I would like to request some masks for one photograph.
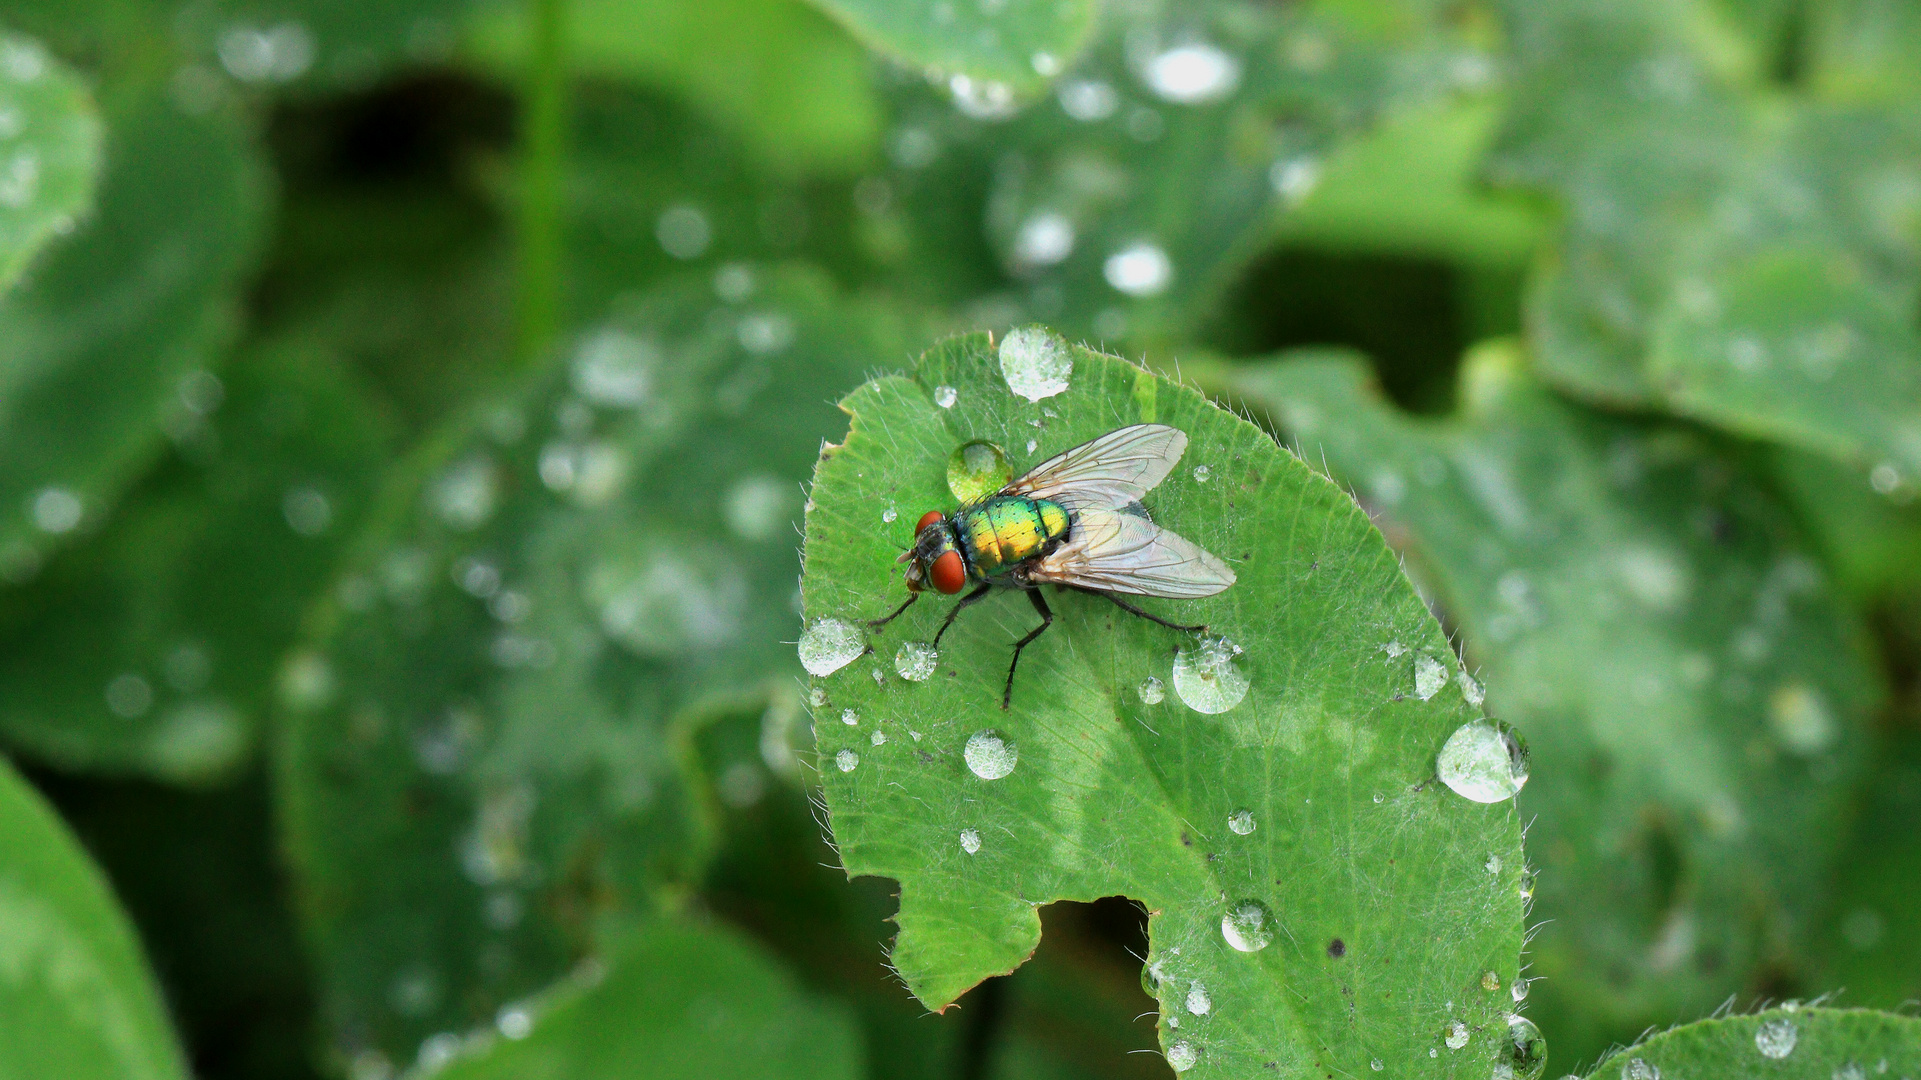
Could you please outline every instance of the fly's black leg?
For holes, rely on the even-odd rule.
[[[991,585],[983,584],[965,596],[952,607],[933,640],[932,645],[937,648],[942,637],[955,620],[960,611],[986,597],[991,590]]]
[[[1035,609],[1043,619],[1041,624],[1016,643],[1005,684],[1002,707],[1004,712],[1009,709],[1011,702],[1011,690],[1021,651],[1036,639],[1052,624],[1053,614],[1038,589],[1027,589],[1026,593]]]
[[[920,592],[912,592],[907,599],[889,615],[873,620],[867,620],[866,625],[870,631],[878,632],[912,605],[920,598]]]
[[[1128,602],[1113,594],[1093,589],[1075,587],[1079,591],[1106,598],[1125,611],[1165,627],[1179,631],[1200,633],[1207,630],[1207,625],[1185,625],[1173,623],[1144,610]]]

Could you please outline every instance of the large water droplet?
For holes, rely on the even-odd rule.
[[[1185,1005],[1188,1011],[1195,1015],[1207,1015],[1211,1010],[1212,1004],[1210,995],[1201,981],[1195,981],[1190,987],[1185,999]]]
[[[1441,780],[1457,794],[1476,802],[1495,803],[1513,797],[1528,780],[1528,757],[1524,741],[1507,725],[1487,720],[1477,720],[1461,726],[1447,741],[1437,757],[1437,772]]]
[[[964,758],[970,771],[983,780],[995,780],[1006,776],[1014,770],[1018,760],[1018,748],[997,731],[985,730],[976,733],[969,737],[964,748]]]
[[[980,439],[960,445],[950,456],[947,473],[949,487],[954,496],[963,502],[971,502],[997,492],[1011,480],[1011,470],[1004,451],[995,444]]]
[[[1792,1021],[1782,1018],[1763,1022],[1757,1029],[1755,1035],[1755,1045],[1762,1055],[1770,1059],[1783,1059],[1793,1052],[1798,1040],[1798,1028]]]
[[[1200,1056],[1200,1050],[1187,1040],[1183,1039],[1175,1042],[1168,1047],[1165,1058],[1176,1073],[1189,1070],[1197,1064]]]
[[[1547,1050],[1546,1041],[1539,1029],[1530,1019],[1510,1013],[1508,1020],[1507,1058],[1503,1063],[1511,1068],[1514,1080],[1536,1080],[1545,1070]],[[1518,979],[1515,985],[1522,985]]]
[[[1067,391],[1072,370],[1072,359],[1066,342],[1051,332],[1039,327],[1024,327],[1012,330],[1003,337],[998,348],[999,365],[1009,388],[1016,394],[1030,401],[1038,401]]]
[[[1415,665],[1415,694],[1421,701],[1427,701],[1436,695],[1448,682],[1447,669],[1440,662],[1425,654],[1416,656]]]
[[[1191,709],[1206,714],[1219,714],[1233,708],[1246,697],[1250,684],[1248,679],[1232,662],[1241,652],[1238,646],[1223,638],[1203,640],[1196,648],[1179,650],[1173,668],[1173,681],[1176,693]]]
[[[1470,1040],[1470,1031],[1465,1022],[1457,1020],[1450,1023],[1446,1028],[1444,1034],[1444,1042],[1449,1050],[1458,1050],[1464,1048]]]
[[[1240,809],[1231,813],[1227,819],[1227,825],[1234,834],[1244,836],[1253,833],[1256,829],[1256,820],[1251,810]]]
[[[1140,699],[1145,705],[1155,705],[1161,703],[1164,699],[1165,694],[1164,685],[1161,680],[1153,676],[1149,676],[1141,682],[1137,688],[1137,692]]]
[[[1221,928],[1223,937],[1232,948],[1242,952],[1257,952],[1267,947],[1273,939],[1273,918],[1267,907],[1259,901],[1250,899],[1232,903],[1222,917]]]
[[[1165,290],[1171,281],[1173,270],[1171,261],[1165,251],[1157,245],[1143,241],[1132,244],[1109,256],[1103,264],[1103,274],[1108,283],[1117,290],[1130,296],[1145,298],[1157,295]]]
[[[901,645],[894,660],[895,669],[900,676],[914,682],[926,681],[933,674],[938,660],[938,652],[931,644],[920,642],[907,642]]]
[[[977,853],[981,846],[981,839],[978,831],[972,828],[960,830],[959,837],[959,843],[964,852],[971,855]]]
[[[858,754],[850,749],[842,749],[837,754],[835,759],[839,772],[850,773],[856,769],[860,761]]]
[[[835,618],[822,618],[816,620],[805,629],[798,644],[798,654],[803,667],[812,675],[825,676],[837,671],[851,663],[866,651],[867,646],[864,637],[855,626]]]
[[[1661,1072],[1657,1067],[1640,1058],[1631,1058],[1622,1066],[1621,1075],[1622,1080],[1661,1080]]]
[[[1240,62],[1211,43],[1195,42],[1166,50],[1148,59],[1143,73],[1148,86],[1162,99],[1179,104],[1202,104],[1218,100],[1230,94],[1239,85]]]

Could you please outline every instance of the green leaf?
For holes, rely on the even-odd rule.
[[[1886,692],[1860,646],[1866,631],[1806,552],[1789,516],[1731,451],[1691,429],[1611,418],[1567,404],[1541,388],[1512,349],[1496,345],[1470,355],[1461,386],[1462,413],[1445,421],[1410,418],[1387,405],[1353,356],[1315,356],[1247,369],[1232,384],[1250,401],[1272,408],[1309,461],[1322,461],[1375,509],[1465,636],[1469,660],[1484,667],[1493,712],[1527,733],[1538,778],[1521,799],[1540,873],[1534,913],[1546,921],[1530,950],[1531,972],[1546,977],[1532,999],[1538,1020],[1577,1060],[1650,1023],[1713,1007],[1765,964],[1800,965],[1838,858],[1834,845],[1809,841],[1841,832],[1867,751],[1866,724]]]
[[[1904,1008],[1921,993],[1921,912],[1912,900],[1921,888],[1921,733],[1917,733],[1911,704],[1900,722],[1882,733],[1874,755],[1875,770],[1860,787],[1860,803],[1851,834],[1845,839],[1831,907],[1823,929],[1824,954],[1815,986],[1844,988],[1848,1002],[1883,1008]],[[1909,636],[1921,624],[1912,597],[1907,615]]]
[[[1796,508],[1807,531],[1819,543],[1826,563],[1864,606],[1890,594],[1921,592],[1921,506],[1914,505],[1912,489],[1904,488],[1889,469],[1865,474],[1821,456],[1781,447],[1773,454],[1772,471],[1786,499]]]
[[[651,84],[678,94],[715,124],[735,134],[758,162],[784,174],[809,170],[849,173],[864,166],[879,146],[882,112],[867,56],[834,25],[800,0],[718,0],[701,4],[679,0],[580,0],[567,6],[567,61],[579,73]],[[525,16],[519,7],[493,5],[478,10],[465,30],[466,50],[489,67],[505,72],[518,71],[526,52]]]
[[[721,301],[706,279],[675,284],[620,304],[605,323],[581,332],[557,370],[438,433],[399,479],[287,674],[289,727],[280,764],[288,841],[337,1047],[344,1056],[407,1061],[429,1035],[488,1022],[499,1005],[537,990],[598,945],[597,924],[642,914],[696,877],[711,845],[711,823],[683,776],[689,724],[713,701],[758,701],[798,673],[784,640],[795,640],[793,535],[807,469],[834,422],[831,389],[906,354],[909,329],[888,311],[837,298],[815,275],[741,267],[726,277]]]
[[[0,1076],[56,1076],[78,1080],[184,1080],[188,1073],[138,941],[104,878],[50,808],[5,761],[0,761]]]
[[[219,111],[195,115],[180,110],[163,91],[150,90],[128,98],[108,113],[107,168],[92,217],[41,255],[27,281],[0,299],[0,574],[15,583],[31,577],[54,545],[95,528],[119,494],[159,455],[164,426],[180,424],[191,412],[189,381],[214,362],[232,327],[235,287],[260,230],[264,197],[262,170],[236,117]]]
[[[167,780],[194,782],[224,778],[248,758],[255,744],[279,660],[375,487],[392,434],[331,349],[309,338],[296,336],[246,349],[218,378],[203,371],[186,387],[192,406],[175,429],[179,450],[120,504],[102,530],[57,555],[35,581],[0,596],[0,730],[12,745],[64,768],[143,773]]]
[[[1237,1077],[1322,1067],[1366,1075],[1375,1059],[1396,1070],[1481,1077],[1504,1052],[1521,929],[1519,822],[1510,806],[1471,803],[1435,780],[1437,752],[1480,712],[1456,693],[1436,694],[1420,671],[1451,672],[1454,655],[1371,526],[1349,499],[1255,429],[1185,388],[1124,362],[1027,330],[995,347],[985,334],[949,339],[921,357],[911,376],[873,380],[844,400],[853,429],[819,464],[807,520],[804,585],[810,654],[840,629],[856,636],[811,690],[827,808],[847,873],[891,877],[902,885],[893,967],[924,1004],[942,1009],[971,984],[1019,966],[1039,941],[1041,904],[1123,894],[1152,910],[1147,976],[1162,1007],[1161,1039],[1171,1061]],[[1209,624],[1208,639],[1147,623],[1095,597],[1049,591],[1056,624],[1023,654],[1009,712],[998,707],[1014,641],[1038,623],[1023,597],[1002,593],[963,615],[944,640],[932,675],[910,680],[912,643],[932,640],[948,603],[920,603],[862,646],[852,622],[887,613],[905,594],[897,561],[923,511],[952,509],[949,456],[974,439],[1002,447],[1015,473],[1120,425],[1142,421],[1175,425],[1192,440],[1174,475],[1148,496],[1157,521],[1231,561],[1239,582],[1215,599],[1145,603],[1164,618]],[[1072,361],[1066,389],[1032,402],[1009,393],[1035,360]]]
[[[660,921],[641,927],[612,949],[606,962],[531,1003],[505,1007],[493,1023],[499,1035],[460,1050],[460,1056],[444,1069],[424,1067],[420,1073],[450,1080],[518,1080],[529,1077],[564,1077],[570,1080],[642,1080],[724,1076],[749,1080],[855,1080],[863,1075],[861,1042],[845,1007],[809,993],[790,972],[740,933],[714,925]],[[442,1043],[449,1053],[460,1042]]]
[[[1095,20],[1094,0],[989,0],[979,3],[948,3],[943,0],[814,0],[822,9],[846,25],[862,41],[902,63],[940,75],[959,76],[980,83],[1002,84],[1002,89],[1034,87],[1070,65],[1087,40]]]
[[[1885,3],[1878,0],[1825,0],[1807,7],[1807,83],[1818,94],[1832,100],[1857,101],[1870,100],[1895,101],[1910,98],[1921,85],[1921,11],[1910,5]]]
[[[1317,186],[1343,142],[1383,120],[1483,89],[1492,73],[1490,58],[1432,11],[1412,5],[1272,5],[1212,0],[1201,4],[1113,8],[1082,60],[1060,78],[1052,97],[1027,103],[967,84],[939,91],[917,86],[899,92],[888,148],[894,168],[863,189],[861,230],[875,256],[944,302],[967,302],[975,324],[998,328],[1033,318],[1057,325],[1071,337],[1144,341],[1177,336],[1203,319],[1210,303]]]
[[[1856,1008],[1783,1008],[1753,1014],[1700,1021],[1675,1028],[1611,1054],[1586,1075],[1609,1080],[1650,1080],[1663,1076],[1687,1077],[1691,1080],[1733,1080],[1757,1076],[1780,1077],[1784,1080],[1851,1080],[1855,1077],[1889,1076],[1908,1077],[1921,1069],[1921,1019]]]
[[[31,39],[0,32],[0,295],[16,281],[34,254],[54,236],[73,230],[90,203],[101,156],[101,124],[84,85],[71,70],[49,57],[43,48]]]

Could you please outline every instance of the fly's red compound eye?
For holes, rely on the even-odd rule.
[[[920,518],[915,530],[916,537],[926,531],[929,527],[938,523],[944,519],[944,515],[937,511],[929,511]]]
[[[951,595],[960,592],[966,583],[966,573],[962,559],[958,551],[948,550],[940,555],[933,563],[929,576],[936,589],[943,594]]]

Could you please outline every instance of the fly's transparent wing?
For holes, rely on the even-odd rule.
[[[1031,579],[1125,594],[1172,598],[1195,598],[1214,595],[1234,584],[1236,578],[1224,561],[1187,540],[1137,515],[1101,510],[1079,511],[1069,540],[1027,571]]]
[[[1006,493],[1052,500],[1072,509],[1118,509],[1138,501],[1165,478],[1184,452],[1188,437],[1177,428],[1155,424],[1142,424],[1119,428],[1043,462],[1005,488]]]

